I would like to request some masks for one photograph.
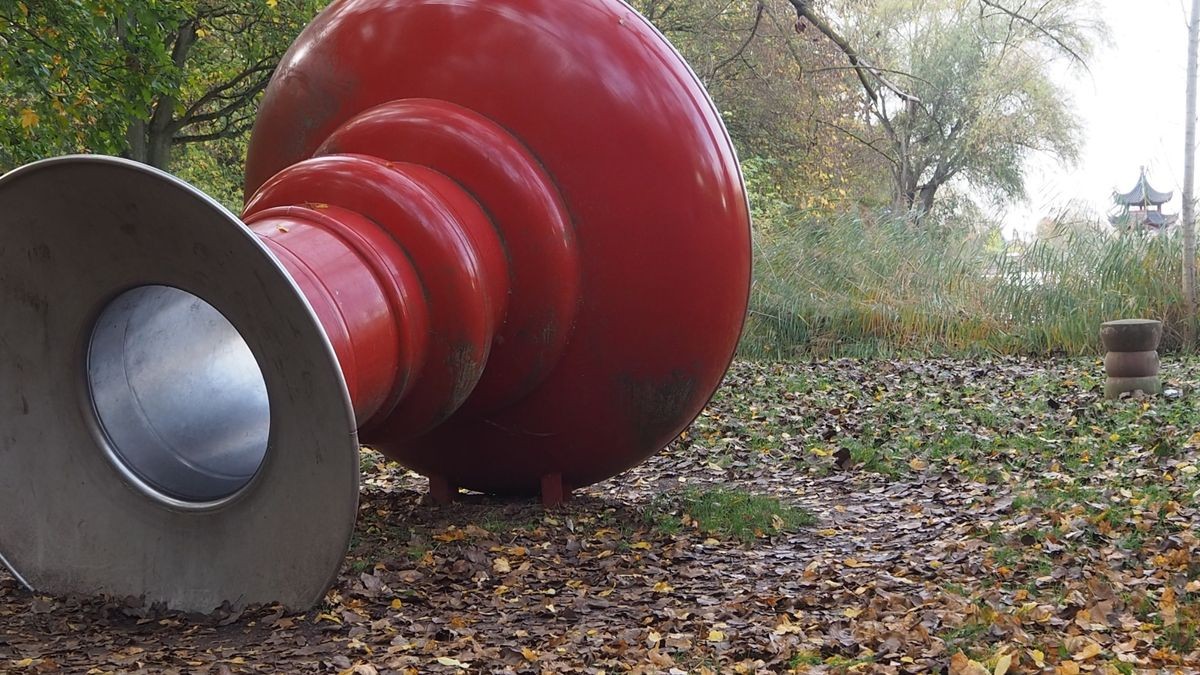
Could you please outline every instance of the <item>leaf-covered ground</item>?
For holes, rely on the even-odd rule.
[[[1104,402],[1097,362],[997,360],[843,361],[808,364],[735,364],[725,387],[689,432],[666,451],[624,475],[580,492],[568,507],[548,512],[528,502],[494,502],[475,497],[447,509],[424,504],[422,480],[367,453],[359,529],[342,575],[323,606],[301,615],[270,607],[229,610],[205,617],[156,612],[130,600],[35,597],[0,572],[0,672],[158,673],[695,672],[1125,672],[1200,668],[1200,478],[1200,414],[1194,389],[1200,380],[1200,363],[1166,360],[1167,396]]]

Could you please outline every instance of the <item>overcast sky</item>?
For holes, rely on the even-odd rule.
[[[1179,213],[1182,181],[1187,35],[1185,0],[1100,0],[1104,17],[1111,30],[1111,45],[1101,48],[1090,64],[1090,73],[1075,73],[1067,79],[1084,128],[1084,145],[1079,166],[1067,169],[1043,157],[1030,160],[1027,186],[1029,203],[1015,205],[1002,215],[1006,233],[1029,237],[1041,218],[1055,213],[1074,200],[1085,204],[1101,218],[1111,206],[1111,191],[1132,189],[1142,165],[1147,168],[1152,186],[1160,190],[1176,192],[1173,202],[1165,207],[1166,212]]]

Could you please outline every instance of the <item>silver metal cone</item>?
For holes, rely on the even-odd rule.
[[[137,596],[182,610],[209,611],[224,603],[279,602],[299,609],[319,601],[340,567],[353,529],[358,497],[358,446],[350,400],[333,349],[301,291],[271,254],[235,216],[187,184],[149,167],[116,158],[75,156],[37,162],[0,177],[0,560],[31,588],[51,594],[90,593]]]

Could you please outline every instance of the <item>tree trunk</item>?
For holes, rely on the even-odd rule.
[[[940,185],[930,182],[920,189],[920,216],[923,217],[929,214],[933,207],[936,193]]]
[[[127,128],[126,135],[126,149],[124,156],[129,159],[147,164],[148,150],[146,140],[146,123],[141,120],[132,120]]]
[[[1198,46],[1200,48],[1200,0],[1193,0],[1189,25],[1187,85],[1186,90],[1186,119],[1182,224],[1183,228],[1182,287],[1185,302],[1184,339],[1185,347],[1194,348],[1196,321],[1196,255],[1194,183],[1195,173]]]
[[[169,166],[170,158],[170,153],[173,142],[173,132],[160,132],[149,137],[147,147],[147,155],[144,162],[152,166],[166,170]]]
[[[130,122],[126,135],[128,158],[165,170],[169,168],[170,157],[175,135],[180,127],[174,117],[178,100],[172,95],[163,95],[158,97],[152,108],[149,120],[134,120]],[[173,38],[172,59],[177,68],[182,69],[189,53],[196,40],[197,20],[188,20],[182,24]]]
[[[169,164],[171,151],[176,127],[159,112],[174,106],[174,99],[165,98],[156,105],[156,112],[149,123],[143,120],[130,121],[126,134],[127,147],[123,156],[136,161],[166,170]]]

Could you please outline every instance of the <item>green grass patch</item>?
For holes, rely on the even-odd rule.
[[[689,488],[678,493],[664,495],[655,500],[647,512],[647,519],[659,532],[674,535],[690,527],[715,538],[736,540],[745,543],[769,534],[794,531],[814,523],[816,518],[805,509],[789,505],[776,498],[727,488]]]

